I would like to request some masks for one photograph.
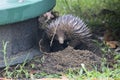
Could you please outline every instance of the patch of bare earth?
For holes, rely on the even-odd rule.
[[[87,69],[91,69],[94,67],[92,66],[98,65],[96,66],[100,65],[100,57],[97,56],[93,53],[87,50],[76,50],[69,46],[68,47],[61,51],[56,52],[48,53],[43,54],[41,58],[39,57],[37,58],[42,59],[42,63],[40,64],[39,64],[34,61],[34,63],[32,60],[32,64],[33,63],[38,65],[36,65],[38,70],[38,67],[40,71],[48,73],[60,73],[65,71],[71,68],[74,69],[80,69],[81,65],[81,64],[85,64],[85,65]]]

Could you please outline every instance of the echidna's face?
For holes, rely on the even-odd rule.
[[[65,39],[66,39],[65,34],[64,32],[59,30],[59,31],[56,32],[55,39],[58,40],[60,44],[63,44]]]
[[[51,31],[47,34],[49,34],[49,38],[52,39],[53,37],[53,39],[58,41],[60,44],[64,44],[64,40],[66,39],[65,34],[64,32],[60,30],[56,30],[56,32]]]

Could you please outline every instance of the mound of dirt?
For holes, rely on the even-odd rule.
[[[71,68],[74,69],[80,69],[82,63],[85,64],[86,68],[88,69],[92,69],[94,64],[94,66],[96,65],[100,65],[100,59],[101,61],[100,57],[97,56],[93,53],[87,50],[76,50],[69,46],[68,47],[61,51],[56,52],[48,53],[43,54],[41,58],[39,56],[39,60],[40,59],[42,63],[41,64],[37,63],[37,61],[32,62],[34,61],[31,62],[35,64],[36,64],[36,69],[40,68],[39,69],[40,71],[45,72],[49,74],[50,73],[60,73],[65,71]]]

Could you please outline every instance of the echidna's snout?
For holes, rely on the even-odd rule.
[[[65,36],[64,32],[60,30],[58,30],[56,36],[57,36],[57,40],[58,40],[60,44],[64,44]]]
[[[63,37],[59,37],[58,40],[60,44],[64,44],[64,38]]]

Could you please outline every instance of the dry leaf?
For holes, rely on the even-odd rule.
[[[1,80],[13,80],[13,79],[1,78],[0,79]]]
[[[117,48],[117,46],[120,46],[118,41],[107,41],[105,42],[106,44],[107,45],[111,48]]]

